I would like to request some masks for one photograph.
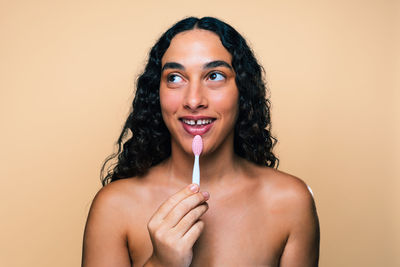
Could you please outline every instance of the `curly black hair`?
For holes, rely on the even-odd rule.
[[[245,40],[234,28],[218,19],[211,17],[205,17],[201,18],[189,17],[178,22],[165,32],[151,49],[146,67],[144,71],[137,80],[135,97],[132,104],[132,110],[127,119],[117,142],[118,151],[107,158],[101,169],[101,179],[103,186],[117,180],[145,174],[147,170],[170,156],[171,152],[170,134],[164,123],[161,112],[159,94],[161,71],[161,60],[175,35],[184,31],[195,29],[203,29],[213,32],[218,35],[223,45],[232,55],[232,65],[236,75],[235,81],[239,92],[239,114],[235,125],[234,142],[234,150],[236,154],[256,164],[271,167],[277,167],[279,161],[272,151],[277,140],[271,135],[270,102],[266,97],[266,88],[264,78],[264,71],[257,61]],[[118,156],[118,162],[109,167],[104,177],[105,167],[108,162]]]

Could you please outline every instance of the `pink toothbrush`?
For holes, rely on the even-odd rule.
[[[196,183],[196,184],[200,185],[200,174],[199,161],[199,157],[202,151],[203,147],[203,143],[202,139],[200,135],[196,135],[193,140],[192,145],[192,150],[195,156],[195,159],[193,168],[192,183]]]

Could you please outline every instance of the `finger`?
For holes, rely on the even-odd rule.
[[[174,228],[174,230],[179,236],[180,237],[184,236],[184,235],[199,219],[208,209],[208,205],[206,202],[200,205],[199,205],[187,213],[179,222]]]
[[[182,241],[188,244],[188,246],[193,247],[194,244],[199,237],[202,232],[204,228],[204,222],[200,220],[198,220],[184,235],[182,238]]]
[[[183,217],[193,209],[202,203],[208,200],[209,196],[208,192],[200,192],[202,193],[197,193],[188,197],[177,204],[163,220],[166,226],[171,228],[176,226],[182,219]]]
[[[196,184],[190,184],[179,191],[167,199],[157,210],[151,219],[159,221],[165,218],[176,205],[186,198],[198,192],[200,187]]]

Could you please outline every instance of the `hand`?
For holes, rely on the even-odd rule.
[[[153,247],[153,254],[149,260],[154,265],[160,266],[181,267],[186,267],[190,265],[193,257],[193,253],[192,249],[195,242],[199,237],[204,227],[204,222],[198,219],[208,210],[208,205],[206,202],[209,198],[209,192],[199,192],[199,186],[196,184],[192,184],[173,195],[161,205],[151,218],[148,224],[148,228]]]

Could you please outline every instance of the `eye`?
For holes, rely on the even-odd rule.
[[[225,79],[225,76],[222,74],[217,72],[213,72],[211,73],[210,73],[208,77],[209,77],[210,80],[215,81],[220,81]]]
[[[170,83],[178,83],[183,81],[182,77],[181,77],[178,75],[175,74],[171,74],[167,76],[167,82]]]

